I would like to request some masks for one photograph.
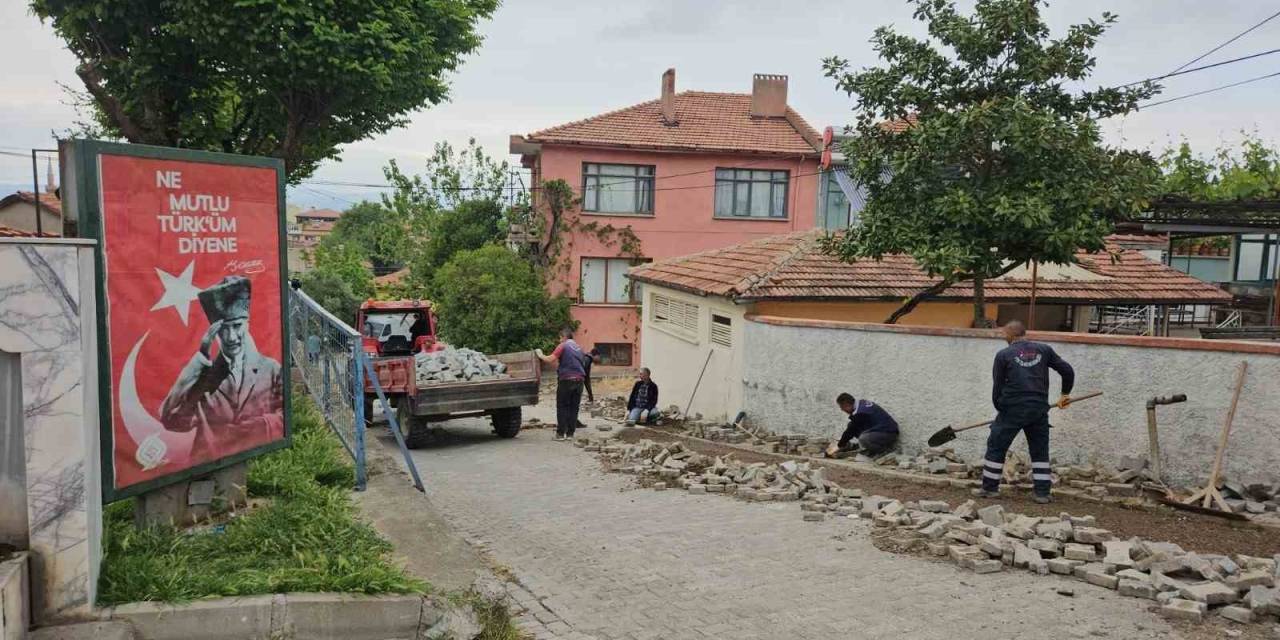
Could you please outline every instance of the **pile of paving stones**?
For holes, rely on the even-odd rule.
[[[1128,596],[1157,602],[1163,615],[1178,619],[1201,620],[1211,612],[1238,623],[1276,621],[1280,614],[1280,553],[1272,558],[1197,554],[1172,543],[1138,539],[1118,540],[1111,532],[1097,527],[1094,516],[1033,517],[1005,511],[999,503],[979,509],[971,499],[955,508],[943,501],[904,502],[836,485],[825,478],[824,469],[805,462],[751,463],[699,454],[678,443],[663,444],[645,439],[631,445],[610,439],[579,438],[575,444],[612,460],[615,470],[647,477],[647,485],[656,490],[682,489],[691,494],[724,494],[748,501],[799,501],[804,521],[823,521],[833,517],[871,520],[876,528],[873,535],[897,551],[930,553],[978,573],[1000,572],[1007,568],[1024,569],[1040,575],[1060,574]],[[1073,595],[1074,590],[1063,587],[1058,593]]]
[[[787,461],[777,464],[745,463],[726,457],[711,457],[691,451],[678,442],[664,445],[646,439],[634,444],[619,443],[607,440],[594,442],[586,438],[578,440],[577,445],[603,454],[615,462],[618,469],[624,472],[655,477],[658,481],[653,488],[681,488],[693,493],[724,493],[755,501],[785,501],[798,500],[807,495],[836,495],[840,488],[825,479],[825,469],[812,467],[808,462]]]
[[[447,348],[440,351],[428,353],[420,352],[414,356],[416,369],[416,381],[419,386],[449,382],[491,380],[510,377],[505,364],[491,358],[480,352],[464,348]]]
[[[857,507],[859,516],[870,517],[897,550],[922,551],[947,559],[978,573],[998,572],[1009,566],[1043,575],[1056,574],[1071,576],[1092,585],[1117,591],[1122,595],[1156,601],[1165,616],[1200,621],[1210,610],[1238,623],[1273,620],[1280,615],[1280,589],[1274,588],[1280,577],[1280,554],[1273,558],[1196,554],[1169,542],[1153,542],[1140,539],[1118,540],[1111,532],[1096,527],[1093,516],[1035,517],[1005,512],[1001,504],[979,508],[970,500],[952,510],[946,502],[923,501],[906,504],[876,495],[847,501],[839,508],[847,511]],[[806,514],[830,509],[821,505],[804,503]]]

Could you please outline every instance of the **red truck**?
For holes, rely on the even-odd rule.
[[[440,351],[448,347],[437,338],[437,319],[428,300],[370,301],[361,304],[355,327],[362,337],[364,351],[370,359],[379,384],[396,412],[396,418],[407,445],[411,448],[418,448],[430,442],[433,434],[430,424],[460,417],[489,416],[498,437],[511,438],[518,434],[522,421],[522,407],[537,404],[540,381],[540,363],[532,351],[493,355],[489,357],[506,364],[509,378],[486,380],[434,383],[418,388],[414,353]],[[376,394],[371,381],[365,388],[365,419],[370,422]]]

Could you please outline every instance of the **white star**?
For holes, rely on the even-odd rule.
[[[192,280],[194,269],[194,259],[186,267],[178,277],[157,268],[155,270],[164,287],[164,293],[151,309],[153,311],[168,307],[174,307],[184,325],[188,323],[188,314],[191,302],[197,298],[200,289],[192,285]]]

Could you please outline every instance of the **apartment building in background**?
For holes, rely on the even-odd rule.
[[[559,257],[570,265],[548,286],[573,298],[573,318],[579,322],[578,343],[601,350],[601,365],[639,366],[640,292],[626,277],[628,269],[647,262],[721,248],[771,236],[824,226],[820,193],[829,187],[829,175],[819,169],[823,138],[787,103],[787,76],[756,73],[749,93],[676,92],[673,68],[663,73],[659,98],[614,111],[511,138],[510,149],[530,171],[533,185],[560,178],[573,186],[582,203],[571,213],[583,225],[629,227],[639,240],[638,255],[626,255],[619,244],[600,237],[594,229],[570,231]],[[539,190],[533,189],[534,203],[538,205]]]

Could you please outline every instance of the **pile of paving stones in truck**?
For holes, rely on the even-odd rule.
[[[656,490],[681,488],[691,494],[723,494],[749,501],[799,501],[803,520],[819,522],[834,518],[865,519],[874,522],[873,534],[883,546],[902,552],[927,552],[981,574],[1021,568],[1040,575],[1060,574],[1128,596],[1154,601],[1162,614],[1175,619],[1201,620],[1211,612],[1238,623],[1276,622],[1280,614],[1280,555],[1270,558],[1197,554],[1172,543],[1117,539],[1111,532],[1097,527],[1094,516],[1033,517],[1005,511],[999,503],[979,509],[971,499],[953,509],[945,501],[904,502],[836,485],[825,478],[824,469],[805,462],[787,461],[775,464],[741,462],[728,457],[712,457],[689,450],[680,443],[661,444],[647,439],[632,444],[606,439],[579,438],[576,445],[609,458],[615,470],[645,477],[644,484]],[[1062,595],[1074,595],[1074,590],[1066,585],[1057,588]]]
[[[440,351],[428,353],[419,353],[414,356],[416,368],[416,382],[418,386],[452,382],[490,380],[509,378],[506,365],[477,351],[464,348],[447,348]]]

